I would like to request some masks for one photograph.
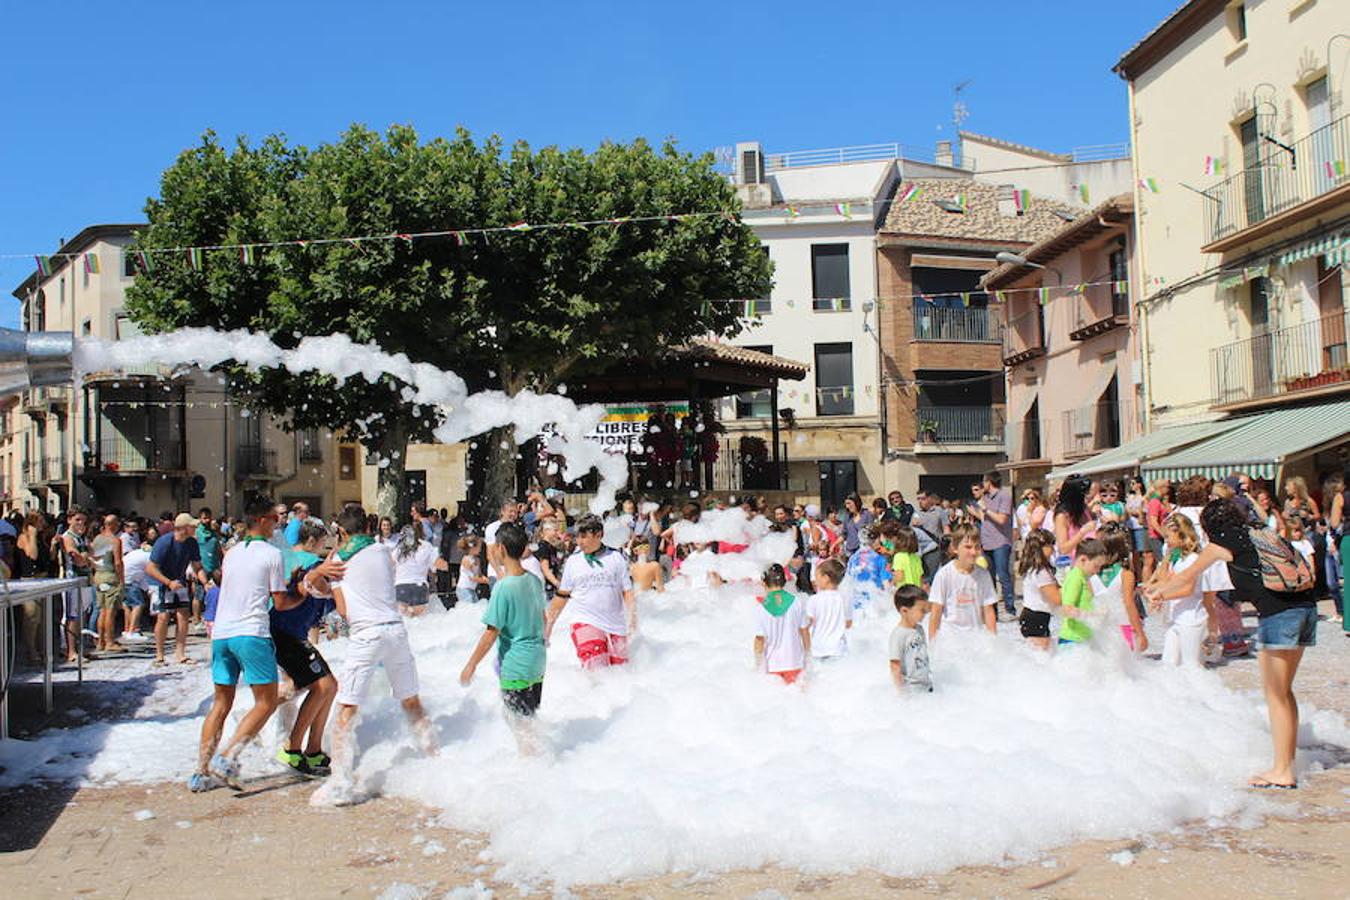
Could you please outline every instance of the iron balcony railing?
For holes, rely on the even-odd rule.
[[[67,475],[67,458],[63,455],[51,457],[44,457],[41,461],[41,469],[36,480],[42,482],[55,482],[65,480]]]
[[[185,469],[185,444],[180,441],[135,441],[124,438],[106,438],[100,441],[97,454],[86,461],[86,469],[104,473],[162,472],[181,471]]]
[[[237,448],[236,461],[236,473],[242,477],[279,474],[276,449],[266,448],[256,445],[242,445]]]
[[[1211,349],[1210,372],[1214,404],[1221,405],[1265,398],[1350,381],[1350,361],[1347,357],[1347,335],[1350,331],[1350,309],[1296,325],[1256,335],[1248,339]]]
[[[1350,116],[1343,116],[1284,148],[1264,141],[1261,161],[1204,190],[1207,244],[1255,225],[1273,216],[1324,194],[1350,181]]]
[[[1070,335],[1073,340],[1082,340],[1129,324],[1129,296],[1124,284],[1120,285],[1120,291],[1115,284],[1094,284],[1085,287],[1082,293],[1073,296],[1073,324]]]
[[[1129,143],[1116,143],[1080,146],[1072,149],[1071,155],[1074,162],[1088,162],[1130,158]]]
[[[917,425],[916,429],[920,442],[928,442],[952,444],[979,444],[1000,445],[1004,444],[1004,423],[1000,411],[990,406],[920,406],[916,413]]]
[[[1006,365],[1014,366],[1033,358],[1045,355],[1045,346],[1043,334],[1044,326],[1044,315],[1040,306],[1034,306],[1030,310],[1010,319],[1002,333],[1003,358]]]
[[[875,144],[764,154],[765,173],[769,173],[790,168],[897,159],[919,162],[937,163],[937,157],[933,150],[893,142]],[[969,170],[974,170],[974,160],[956,153],[948,165]]]
[[[914,336],[916,341],[968,343],[997,343],[999,339],[998,321],[993,311],[987,308],[953,308],[941,307],[919,301],[913,307]]]
[[[1102,402],[1065,411],[1062,415],[1064,450],[1065,455],[1086,454],[1113,448],[1120,445],[1120,414],[1117,404]]]

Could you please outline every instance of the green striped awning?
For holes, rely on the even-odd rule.
[[[1205,422],[1183,424],[1161,428],[1072,465],[1050,472],[1046,478],[1055,481],[1077,475],[1103,475],[1108,473],[1136,471],[1146,461],[1213,437],[1238,425],[1238,420],[1225,419]]]
[[[1271,480],[1277,478],[1280,468],[1288,462],[1327,447],[1350,441],[1350,400],[1304,407],[1280,409],[1230,420],[1237,426],[1212,438],[1150,461],[1142,467],[1145,479],[1163,478],[1176,481],[1198,474],[1215,480],[1242,470],[1251,476]]]
[[[1327,263],[1330,267],[1341,263],[1350,249],[1350,239],[1342,234],[1329,235],[1324,234],[1300,244],[1280,256],[1279,263],[1285,266],[1320,256],[1328,257]]]

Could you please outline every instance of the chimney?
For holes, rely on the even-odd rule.
[[[737,194],[743,206],[748,209],[764,209],[773,205],[773,187],[766,174],[765,160],[762,145],[757,142],[741,142],[735,145],[734,172],[733,183]]]
[[[953,157],[952,142],[949,140],[938,140],[936,146],[935,159],[936,165],[951,167],[953,164]]]
[[[1010,184],[1001,184],[996,186],[996,198],[998,213],[1002,216],[1013,217],[1017,215],[1015,196],[1015,186]]]

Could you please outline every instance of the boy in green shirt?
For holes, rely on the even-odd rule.
[[[1077,547],[1074,563],[1067,572],[1061,591],[1063,612],[1068,617],[1061,624],[1058,644],[1083,643],[1092,640],[1093,629],[1082,620],[1085,614],[1090,614],[1095,610],[1091,580],[1107,564],[1108,556],[1104,543],[1094,537],[1080,541]]]
[[[506,713],[522,755],[536,755],[541,749],[532,722],[541,701],[546,659],[545,634],[546,601],[542,582],[523,568],[520,561],[528,544],[524,529],[513,523],[506,523],[498,530],[496,540],[504,552],[504,575],[494,584],[488,605],[482,619],[485,630],[459,677],[461,684],[468,687],[479,663],[495,643],[498,648],[500,689]]]

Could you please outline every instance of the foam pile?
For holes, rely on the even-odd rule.
[[[1029,650],[1010,630],[995,637],[943,631],[932,651],[935,694],[898,696],[889,683],[884,643],[893,618],[865,618],[850,633],[850,655],[813,671],[804,691],[753,671],[751,643],[755,585],[678,584],[672,591],[644,596],[631,667],[594,678],[579,670],[569,642],[566,612],[550,649],[540,725],[552,752],[540,758],[519,758],[488,666],[468,690],[455,679],[480,631],[481,607],[462,607],[411,622],[424,699],[443,746],[439,759],[421,759],[380,676],[358,726],[360,776],[366,788],[438,808],[441,824],[488,835],[487,860],[500,878],[531,885],[589,883],[669,872],[750,869],[771,863],[820,873],[872,869],[900,876],[1027,858],[1075,839],[1125,837],[1213,817],[1240,822],[1269,807],[1240,785],[1268,762],[1269,740],[1261,698],[1227,690],[1213,672],[1188,673],[1089,649],[1048,655]],[[209,673],[199,671],[165,684],[131,722],[92,724],[0,748],[0,789],[41,777],[103,782],[184,779],[192,769]],[[1301,762],[1332,761],[1328,745],[1350,745],[1350,732],[1340,715],[1304,710]],[[274,771],[267,745],[245,754],[246,775]],[[322,645],[340,676],[346,640]]]

